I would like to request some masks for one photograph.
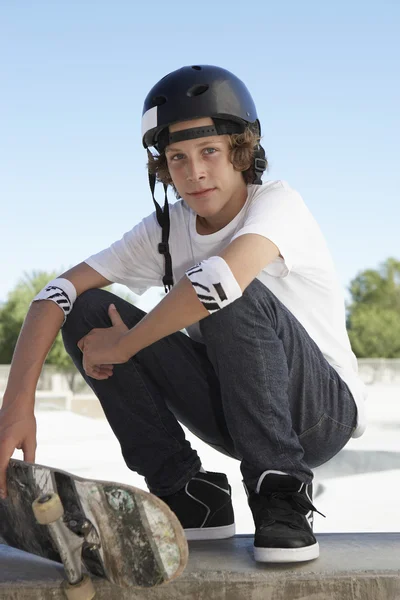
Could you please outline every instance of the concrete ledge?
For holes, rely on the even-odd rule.
[[[296,565],[261,565],[254,562],[252,552],[252,537],[245,535],[222,541],[190,542],[190,557],[187,569],[179,579],[165,586],[146,590],[117,588],[102,580],[95,580],[96,600],[179,600],[183,599],[202,600],[400,600],[400,533],[379,533],[351,534],[317,534],[321,552],[320,559]],[[55,563],[0,545],[0,598],[10,600],[65,600],[61,587],[64,576],[63,567]]]

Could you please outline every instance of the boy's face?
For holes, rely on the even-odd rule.
[[[165,151],[169,170],[172,180],[179,194],[195,213],[204,218],[212,217],[227,208],[231,200],[236,201],[239,196],[247,195],[247,186],[240,171],[235,170],[229,158],[229,135],[217,135],[177,142],[167,146]],[[203,118],[170,125],[170,133],[186,129],[213,125],[212,118]]]

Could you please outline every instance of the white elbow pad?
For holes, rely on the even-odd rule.
[[[230,268],[224,259],[218,256],[215,256],[203,261],[187,270],[186,274],[193,286],[200,301],[207,310],[211,314],[223,308],[235,300],[242,296],[242,291]]]
[[[57,304],[64,313],[64,324],[68,315],[71,311],[77,296],[75,287],[69,280],[62,278],[58,278],[51,281],[37,294],[32,301],[33,302],[40,300],[51,300]]]

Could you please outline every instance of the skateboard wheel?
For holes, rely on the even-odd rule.
[[[88,575],[84,575],[82,581],[76,584],[72,585],[65,581],[63,584],[65,594],[68,600],[92,600],[94,597],[96,592],[92,581]]]
[[[64,510],[58,494],[54,493],[49,493],[39,497],[33,502],[32,507],[35,517],[38,523],[43,525],[52,523],[64,515]]]

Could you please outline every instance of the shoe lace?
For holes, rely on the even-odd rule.
[[[262,526],[266,526],[276,522],[284,523],[295,529],[304,529],[304,521],[301,515],[305,515],[311,510],[325,517],[325,515],[316,509],[312,503],[305,495],[298,492],[273,492],[265,496],[261,496],[262,500],[262,506],[257,516],[257,520]]]

